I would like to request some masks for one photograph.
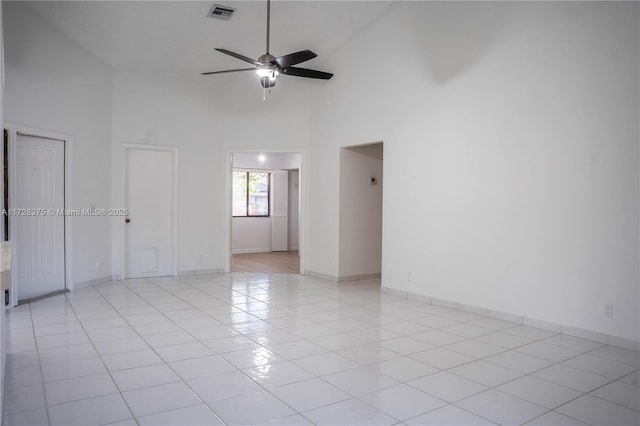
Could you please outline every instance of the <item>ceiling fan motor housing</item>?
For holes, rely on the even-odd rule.
[[[273,55],[266,53],[268,54],[261,55],[256,61],[261,64],[256,66],[256,72],[260,78],[260,82],[263,88],[268,89],[274,87],[276,84],[276,78],[280,73],[281,69],[279,65],[277,64],[276,59]]]
[[[276,61],[276,57],[268,53],[261,55],[256,61],[260,63],[265,65],[264,66],[258,68],[274,71],[280,71],[279,66],[278,66]]]

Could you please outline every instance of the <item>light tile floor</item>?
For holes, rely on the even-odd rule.
[[[131,280],[97,285],[8,310],[8,349],[3,425],[215,425],[219,424],[324,425],[466,425],[479,424],[584,425],[640,425],[639,353],[629,350],[381,293],[379,280],[339,284],[299,275],[238,274]]]

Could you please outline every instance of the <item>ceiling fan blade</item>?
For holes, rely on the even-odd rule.
[[[228,50],[220,48],[216,48],[214,49],[220,52],[234,57],[241,60],[252,64],[257,66],[265,64],[263,64],[253,59]]]
[[[293,67],[283,68],[283,74],[288,75],[302,77],[318,79],[324,79],[329,80],[333,75],[333,74],[325,72],[314,70],[302,68]]]
[[[287,68],[293,65],[307,61],[316,57],[317,55],[313,52],[309,50],[303,50],[276,58],[275,61],[282,68]]]
[[[255,71],[255,68],[244,68],[242,69],[236,69],[228,70],[218,71],[206,72],[200,74],[202,75],[209,75],[227,73],[237,72],[246,71]]]

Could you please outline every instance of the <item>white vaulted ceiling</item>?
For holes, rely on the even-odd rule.
[[[200,78],[200,72],[246,67],[251,65],[214,51],[215,47],[225,48],[255,59],[265,52],[266,20],[266,1],[241,1],[213,0],[209,1],[55,1],[29,2],[29,7],[37,14],[115,69],[131,70],[187,78]],[[387,11],[392,5],[393,1],[287,1],[273,0],[271,10],[271,53],[278,56],[304,49],[313,50],[319,57],[300,65],[336,73],[340,65],[331,62],[329,54]],[[208,18],[206,14],[214,3],[238,9],[230,21]]]

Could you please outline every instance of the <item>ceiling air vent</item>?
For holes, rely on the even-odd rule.
[[[229,20],[236,10],[236,9],[226,6],[214,4],[207,15],[208,17],[226,20]]]

